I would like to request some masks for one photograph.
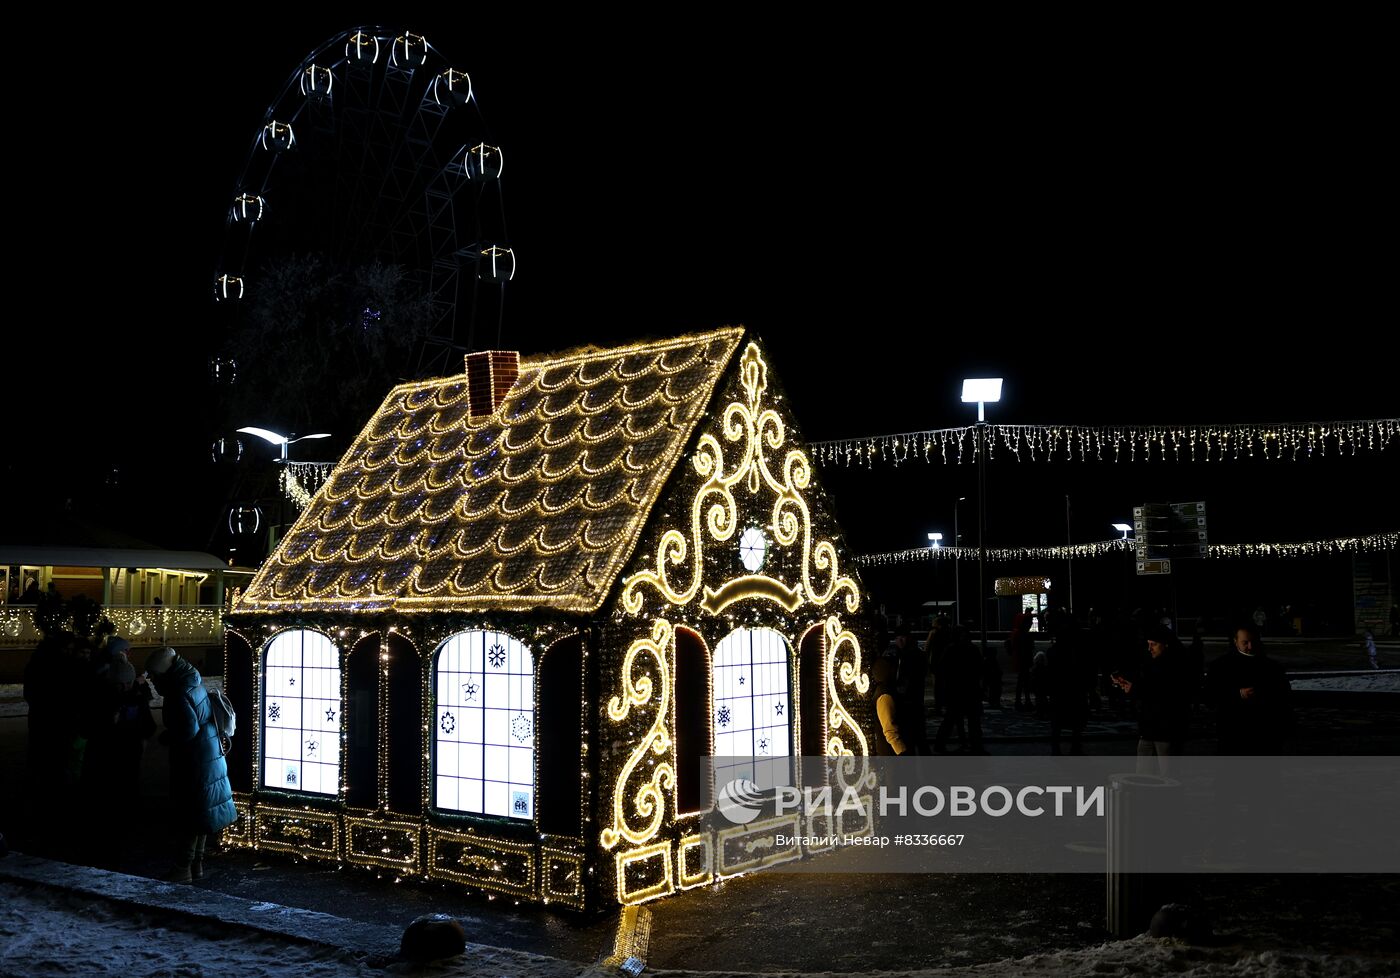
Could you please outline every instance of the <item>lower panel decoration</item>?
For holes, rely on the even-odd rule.
[[[528,898],[536,897],[534,851],[529,844],[487,838],[476,835],[429,828],[427,832],[428,844],[428,876],[459,882],[510,895]]]
[[[807,829],[804,834],[809,838],[828,839],[834,835],[835,821],[830,813],[824,814],[812,814],[807,821]],[[813,853],[828,851],[835,847],[831,845],[812,846],[808,845],[804,847],[808,852]]]
[[[691,835],[681,839],[677,848],[677,863],[680,889],[687,889],[708,884],[713,880],[712,844],[708,835]]]
[[[798,844],[778,846],[775,838],[780,835],[794,838],[800,835],[801,816],[794,815],[769,819],[741,827],[725,830],[718,833],[719,861],[718,872],[722,875],[732,875],[799,858],[802,851]]]
[[[233,799],[237,815],[236,820],[222,831],[221,844],[226,847],[253,847],[255,835],[251,801],[248,795],[235,794]]]
[[[339,861],[341,833],[338,815],[299,809],[284,809],[259,806],[255,811],[256,838],[258,848],[281,851],[324,860]]]
[[[346,860],[355,864],[385,867],[412,874],[421,872],[421,829],[417,823],[389,820],[373,816],[346,815],[344,820],[346,833],[345,854]]]
[[[635,904],[667,895],[675,891],[671,859],[672,842],[664,841],[616,855],[617,879],[617,896],[620,903]]]
[[[561,902],[578,909],[583,909],[585,904],[584,885],[584,867],[583,856],[577,853],[545,847],[541,850],[542,870],[542,898],[546,903]]]
[[[873,816],[875,802],[873,797],[869,794],[863,794],[859,796],[865,812],[861,813],[851,808],[838,812],[837,817],[841,834],[845,836],[864,837],[872,835],[874,831]]]

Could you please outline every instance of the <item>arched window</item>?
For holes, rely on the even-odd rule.
[[[339,651],[326,635],[311,630],[297,629],[280,632],[268,643],[264,655],[263,710],[263,787],[279,790],[336,796],[340,782],[341,672]]]
[[[439,809],[529,820],[535,815],[535,750],[534,661],[530,649],[508,634],[474,629],[446,640],[438,654],[435,675],[436,696],[434,745],[435,804]]]
[[[713,677],[716,786],[722,786],[734,778],[751,778],[761,789],[793,784],[790,758],[792,753],[789,649],[786,640],[776,630],[760,628],[734,630],[720,642],[715,651]]]

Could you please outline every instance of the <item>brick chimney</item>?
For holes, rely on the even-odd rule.
[[[468,385],[469,415],[471,420],[477,420],[491,416],[495,413],[517,380],[519,371],[519,353],[515,351],[483,351],[466,354],[465,367]]]

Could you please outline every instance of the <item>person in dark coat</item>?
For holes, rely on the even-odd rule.
[[[1088,719],[1088,700],[1093,681],[1093,665],[1081,633],[1068,613],[1057,609],[1051,620],[1052,646],[1047,650],[1046,679],[1050,700],[1051,754],[1061,754],[1060,743],[1063,732],[1068,729],[1070,736],[1070,754],[1082,755],[1082,735]]]
[[[969,740],[969,753],[984,754],[981,725],[983,692],[982,674],[983,666],[980,651],[970,638],[965,626],[953,626],[951,641],[942,655],[946,698],[946,712],[935,736],[934,753],[946,754],[949,737],[965,722]]]
[[[1116,673],[1111,679],[1137,706],[1140,735],[1137,749],[1139,773],[1169,775],[1169,758],[1183,753],[1189,730],[1189,717],[1194,691],[1188,658],[1176,636],[1166,626],[1154,625],[1149,628],[1147,639],[1148,658],[1131,677]]]
[[[1007,645],[1013,669],[1016,676],[1014,709],[1019,712],[1026,712],[1033,709],[1030,681],[1030,673],[1035,652],[1034,635],[1031,629],[1033,614],[1029,610],[1018,613],[1013,620],[1010,634],[1007,640]]]
[[[82,698],[83,661],[76,637],[66,630],[52,629],[45,632],[26,665],[23,675],[23,696],[28,705],[27,728],[27,784],[23,791],[29,824],[39,851],[73,858],[71,850],[79,831],[77,812],[83,809],[77,794],[85,744],[79,730],[79,708]]]
[[[1242,627],[1235,632],[1233,649],[1211,663],[1207,675],[1207,692],[1216,709],[1218,752],[1223,755],[1258,756],[1284,753],[1292,731],[1291,690],[1283,667],[1265,655],[1254,628]]]
[[[207,836],[220,831],[237,820],[230,783],[208,697],[199,672],[172,649],[163,647],[152,654],[147,662],[147,672],[157,692],[164,697],[163,716],[170,747],[170,791],[175,839],[175,866],[165,879],[174,883],[201,879]]]
[[[897,679],[898,685],[900,725],[904,740],[911,753],[927,755],[930,751],[927,735],[927,720],[925,699],[928,665],[927,651],[921,650],[909,629],[901,628],[896,640],[899,649]]]

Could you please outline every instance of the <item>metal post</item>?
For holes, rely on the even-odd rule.
[[[1067,577],[1068,599],[1068,611],[1073,615],[1072,553],[1067,552]],[[1072,546],[1071,511],[1070,495],[1065,494],[1066,506],[1067,546]]]
[[[960,573],[959,554],[955,551],[954,561],[955,593],[955,624],[961,625]],[[958,519],[960,503],[967,497],[959,497],[955,502],[954,531],[954,548],[961,548],[961,538],[958,529]]]
[[[979,551],[978,572],[978,598],[981,635],[981,658],[985,663],[987,650],[987,612],[985,592],[985,540],[986,518],[986,423],[982,415],[982,404],[979,402],[979,419],[976,430],[978,437],[978,480],[979,498],[978,521],[978,547]]]

